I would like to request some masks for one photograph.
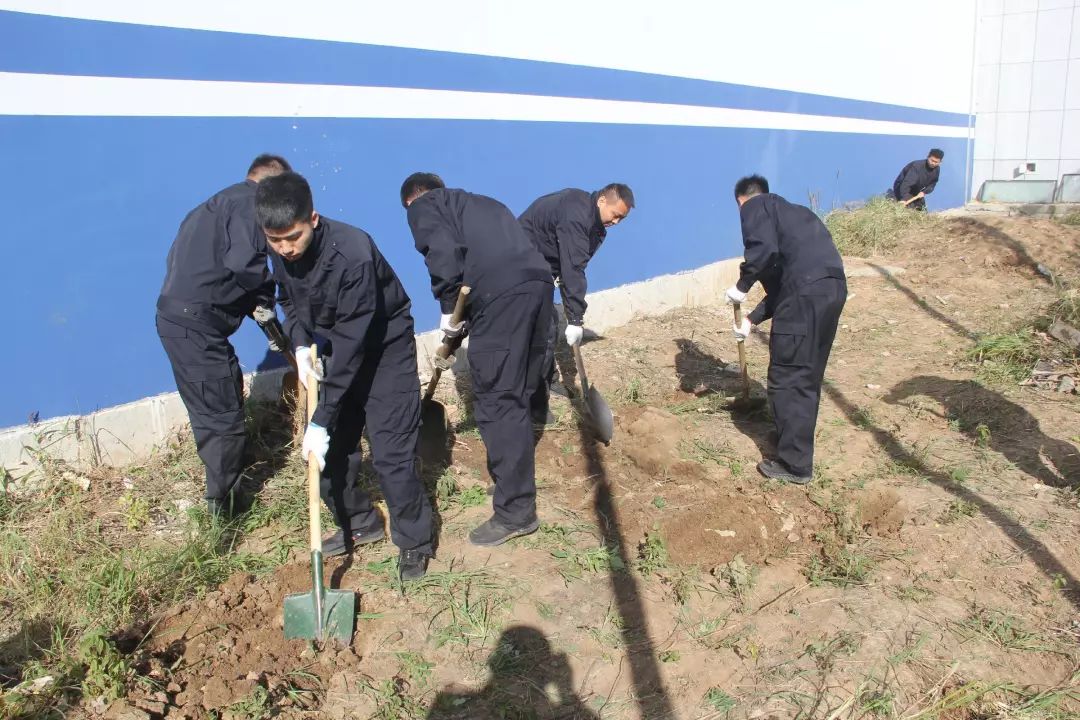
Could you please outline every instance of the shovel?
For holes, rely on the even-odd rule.
[[[592,421],[593,428],[598,438],[607,446],[613,436],[614,424],[612,411],[600,393],[589,383],[585,369],[579,345],[573,345],[573,352],[576,368],[580,381],[585,405]]]
[[[320,467],[314,455],[308,455],[307,462],[312,591],[288,595],[284,602],[284,634],[287,639],[298,638],[320,640],[333,637],[347,644],[351,642],[355,619],[355,593],[348,591],[327,589],[324,584],[321,531]],[[307,388],[307,406],[309,417],[313,414],[318,402],[318,380],[309,377]],[[318,364],[317,347],[312,344],[310,351],[313,365]]]
[[[448,424],[446,408],[433,397],[443,371],[450,368],[452,364],[451,357],[460,345],[462,338],[445,338],[435,353],[433,374],[426,387],[422,400],[420,437],[421,457],[437,457],[445,451]],[[470,290],[469,286],[461,286],[451,318],[451,324],[456,326],[462,321]]]
[[[730,408],[738,410],[752,410],[763,405],[763,400],[759,398],[751,399],[750,392],[750,385],[744,340],[737,340],[738,355],[743,388],[741,397],[733,398],[730,403]],[[741,303],[733,303],[735,326],[741,326],[743,318]]]

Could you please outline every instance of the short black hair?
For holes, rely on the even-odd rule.
[[[401,187],[400,196],[401,202],[403,207],[408,207],[407,201],[424,192],[436,189],[446,188],[444,181],[437,174],[422,172],[417,172],[410,175],[404,182]]]
[[[290,228],[295,224],[310,218],[313,211],[313,200],[310,187],[305,178],[295,172],[286,172],[279,175],[268,177],[258,184],[255,199],[257,220],[260,226],[266,229],[279,230]]]
[[[292,172],[291,165],[283,157],[276,155],[263,153],[257,156],[252,162],[248,169],[247,174],[249,176],[261,169],[272,169],[281,172]]]
[[[769,185],[767,179],[759,175],[755,174],[739,179],[735,186],[734,193],[736,198],[743,197],[751,197],[756,195],[769,193]]]
[[[944,158],[944,151],[938,148],[932,148],[929,152],[928,157],[932,157],[936,158],[940,160]]]
[[[619,200],[623,201],[629,210],[635,207],[635,201],[633,193],[631,189],[628,185],[621,183],[610,183],[599,190],[600,194],[610,198],[613,194]]]

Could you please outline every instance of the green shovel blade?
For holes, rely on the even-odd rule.
[[[284,603],[284,634],[287,639],[297,638],[321,640],[334,637],[346,644],[351,643],[355,620],[355,594],[350,591],[326,589],[323,584],[322,560],[320,552],[312,552],[312,591],[286,596]]]

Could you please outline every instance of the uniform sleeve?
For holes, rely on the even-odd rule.
[[[312,422],[323,427],[333,428],[339,413],[342,400],[355,379],[364,359],[364,342],[377,305],[377,285],[371,265],[364,265],[358,268],[349,268],[342,280],[338,294],[336,315],[329,336],[333,350],[333,356],[322,385],[323,391],[318,407],[312,417]]]
[[[587,281],[585,269],[590,259],[589,248],[589,232],[592,208],[587,204],[583,207],[578,203],[564,205],[564,211],[560,213],[556,226],[556,239],[558,243],[560,288],[568,324],[582,325],[587,305],[585,298],[587,290]]]
[[[740,266],[740,277],[735,286],[742,292],[748,292],[758,280],[764,272],[775,265],[779,252],[779,243],[775,218],[767,211],[767,197],[755,202],[752,200],[744,205],[740,214],[744,248],[744,260]]]
[[[464,272],[464,249],[455,236],[452,227],[441,212],[435,198],[422,199],[410,204],[407,215],[409,225],[413,235],[416,249],[423,255],[429,272],[433,295],[437,299],[444,314],[452,314]]]
[[[225,226],[226,234],[226,246],[223,263],[232,273],[236,283],[255,298],[258,305],[273,306],[274,282],[267,265],[267,253],[265,237],[257,225],[253,214],[243,211],[235,211],[230,214]]]
[[[773,317],[775,310],[775,294],[767,294],[759,304],[747,316],[750,321],[753,325],[759,325]]]
[[[314,341],[310,332],[300,324],[297,318],[293,302],[288,293],[286,276],[280,266],[281,260],[275,258],[273,262],[274,268],[274,276],[277,280],[278,290],[278,302],[282,309],[284,316],[283,330],[290,341],[293,348],[310,346]]]
[[[911,199],[914,195],[910,188],[918,186],[919,182],[917,167],[907,167],[903,173],[899,185],[899,189],[898,200],[905,201]]]

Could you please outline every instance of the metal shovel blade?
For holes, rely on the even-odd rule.
[[[346,644],[351,642],[355,620],[355,592],[327,589],[323,582],[322,552],[312,552],[312,591],[288,595],[284,602],[284,634],[287,639],[297,638],[319,640],[335,638]]]
[[[585,405],[590,416],[592,428],[597,436],[605,445],[609,443],[614,433],[614,421],[612,411],[602,396],[589,381],[585,369],[579,346],[575,345],[572,349],[577,371],[582,388]]]
[[[421,402],[421,423],[419,434],[418,452],[425,462],[436,462],[446,454],[449,440],[449,423],[446,409],[443,404],[431,398],[424,398]]]
[[[613,413],[604,399],[596,389],[590,385],[585,399],[587,408],[591,416],[593,425],[598,438],[606,444],[612,439],[614,432],[614,424]]]

